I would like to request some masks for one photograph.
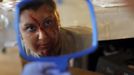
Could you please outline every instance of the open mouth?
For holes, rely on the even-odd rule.
[[[39,46],[38,50],[37,51],[38,54],[42,56],[48,56],[49,54],[49,48],[45,46]]]
[[[40,56],[48,56],[49,55],[48,50],[39,50],[38,52]]]

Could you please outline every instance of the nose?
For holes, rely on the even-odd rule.
[[[45,32],[43,30],[39,30],[38,33],[38,39],[41,40],[46,38],[47,36]]]

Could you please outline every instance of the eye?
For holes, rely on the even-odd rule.
[[[43,24],[45,27],[49,27],[49,26],[53,25],[53,21],[51,20],[45,20]]]
[[[30,24],[31,25],[26,25],[25,30],[28,32],[35,32],[37,29],[35,26]]]

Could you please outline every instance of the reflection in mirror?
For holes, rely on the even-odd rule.
[[[22,40],[23,48],[28,56],[38,57],[49,56],[56,56],[73,53],[78,52],[91,47],[92,39],[92,31],[90,19],[90,15],[88,9],[88,7],[85,0],[77,1],[79,0],[64,0],[62,4],[58,4],[56,0],[55,2],[52,0],[38,0],[40,1],[35,1],[31,3],[31,2],[26,4],[21,7],[20,8],[20,14],[19,29],[21,34]]]

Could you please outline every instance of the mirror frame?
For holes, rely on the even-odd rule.
[[[69,59],[74,58],[82,57],[84,55],[90,54],[96,51],[96,49],[98,46],[98,41],[97,26],[96,17],[95,15],[94,8],[90,0],[86,0],[89,10],[90,14],[89,18],[90,17],[91,17],[92,31],[92,39],[93,37],[92,41],[92,45],[91,48],[88,48],[83,50],[79,52],[72,53],[59,56],[51,56],[40,58],[35,58],[31,56],[28,56],[24,50],[23,51],[22,45],[20,32],[19,27],[19,7],[23,6],[23,5],[32,1],[34,0],[23,0],[19,2],[16,6],[16,10],[15,15],[16,13],[15,18],[15,23],[14,21],[15,25],[16,37],[19,50],[19,53],[21,57],[27,61],[31,62],[36,61],[44,62],[45,61],[49,62],[53,62],[57,64],[59,64],[57,65],[61,68],[59,69],[65,69],[67,67]],[[64,68],[63,66],[64,64]]]

